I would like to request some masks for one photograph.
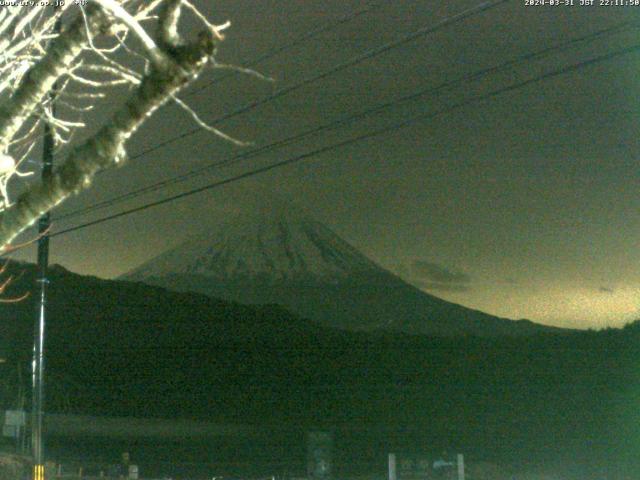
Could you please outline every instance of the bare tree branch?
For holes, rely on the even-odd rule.
[[[125,142],[149,116],[169,99],[182,87],[194,79],[203,69],[214,52],[214,36],[208,31],[202,33],[195,42],[179,46],[180,38],[173,33],[173,23],[166,20],[160,23],[166,31],[162,39],[171,40],[173,45],[164,44],[162,62],[153,64],[150,71],[126,103],[93,137],[71,151],[63,163],[48,180],[31,187],[10,207],[0,214],[0,245],[7,245],[21,232],[31,225],[43,214],[73,194],[87,188],[98,171],[123,162],[125,158]],[[164,13],[176,18],[176,9],[165,9]],[[180,2],[169,2],[175,4]]]
[[[198,125],[227,139],[232,139],[204,123],[193,110],[177,99],[176,92],[196,78],[206,65],[212,63],[215,43],[223,38],[221,33],[230,23],[214,26],[187,0],[93,0],[87,8],[79,8],[76,18],[57,35],[51,28],[62,12],[47,17],[44,7],[23,16],[19,8],[8,7],[0,12],[0,46],[6,47],[0,53],[0,95],[9,95],[0,106],[0,174],[0,251],[9,251],[11,242],[45,213],[72,195],[88,188],[97,172],[124,163],[126,142],[145,120],[168,100],[174,99],[184,107]],[[50,125],[58,147],[65,145],[65,159],[47,180],[30,184],[14,203],[10,202],[7,187],[9,179],[28,176],[17,169],[37,140],[38,127],[43,121]],[[94,107],[94,102],[104,97],[104,89],[120,86],[135,89],[120,109],[103,123],[97,132],[82,144],[74,146],[70,143],[73,133],[85,127],[86,123],[81,115]],[[194,42],[187,42],[180,37],[179,28],[182,6],[205,27]],[[67,117],[53,111],[49,94],[58,81],[56,95]],[[155,39],[150,36],[140,22],[156,20]],[[125,43],[129,32],[139,40],[140,53]],[[116,42],[109,47],[96,41],[99,36],[110,38]],[[118,51],[132,60],[125,64],[112,55]],[[158,17],[152,17],[151,13],[157,9]]]
[[[46,55],[27,72],[20,86],[10,98],[0,106],[0,153],[5,152],[11,141],[22,125],[40,104],[42,100],[51,90],[57,80],[71,68],[73,62],[82,51],[87,39],[87,31],[96,33],[107,28],[112,24],[97,5],[87,9],[86,26],[83,18],[79,18],[62,34],[51,42]]]

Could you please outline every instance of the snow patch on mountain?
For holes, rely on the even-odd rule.
[[[257,220],[250,218],[228,222],[220,226],[217,230],[191,239],[146,263],[128,274],[126,278],[135,280],[172,275],[197,275],[223,281],[261,280],[270,283],[284,281],[315,279],[329,281],[365,273],[383,272],[382,268],[369,259],[322,224],[307,218],[292,219],[279,217]]]

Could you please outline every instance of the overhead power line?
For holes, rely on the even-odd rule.
[[[532,52],[526,53],[504,62],[457,78],[453,80],[424,88],[410,94],[372,107],[360,112],[348,115],[312,128],[250,151],[241,153],[229,158],[209,164],[191,171],[111,198],[95,204],[57,217],[57,221],[71,218],[114,205],[188,180],[214,170],[271,152],[277,149],[297,142],[307,137],[316,135],[326,130],[331,130],[398,105],[465,83],[481,79],[488,75],[496,74],[545,57],[572,47],[623,31],[632,27],[636,28],[640,25],[636,22],[627,21],[609,27]]]
[[[349,22],[382,6],[384,2],[372,2],[360,9],[344,15],[333,21],[306,32],[289,42],[276,47],[249,61],[241,64],[241,68],[251,68],[267,60],[294,48],[299,45],[314,38],[339,26]],[[239,71],[233,71],[212,80],[206,84],[191,90],[185,95],[192,95],[208,88],[226,79],[239,74]]]
[[[329,68],[320,73],[305,78],[289,86],[281,88],[265,98],[250,102],[209,122],[213,126],[234,117],[259,107],[348,68],[380,55],[390,50],[403,45],[418,38],[438,31],[446,27],[488,11],[508,2],[510,0],[493,0],[481,4],[445,18],[434,25],[425,26],[379,46]],[[204,131],[200,126],[170,138],[144,150],[130,157],[130,160],[138,159],[179,140]]]
[[[536,83],[569,73],[628,54],[640,51],[640,43],[631,46],[609,52],[589,59],[556,69],[534,77],[497,89],[485,94],[475,96],[434,112],[424,113],[413,116],[401,121],[346,140],[312,150],[303,154],[278,162],[200,187],[110,215],[56,232],[49,236],[53,237],[58,236],[85,228],[164,204],[202,192],[220,187],[228,184],[282,167],[300,162],[316,156],[373,138],[405,128],[417,122],[436,117],[484,100],[488,100],[505,93],[517,90]]]
[[[243,113],[294,91],[304,86],[326,77],[339,71],[381,54],[391,49],[396,48],[418,37],[432,33],[452,24],[479,14],[505,3],[508,0],[498,0],[489,2],[485,2],[479,5],[465,10],[457,14],[447,17],[436,24],[431,26],[426,26],[404,35],[397,39],[365,52],[318,74],[309,77],[288,87],[282,89],[263,99],[245,105],[213,121],[212,126],[217,124],[236,115]],[[198,127],[182,133],[132,156],[129,160],[134,160],[166,146],[178,140],[201,132],[202,128]],[[75,216],[79,213],[73,212],[57,219]]]

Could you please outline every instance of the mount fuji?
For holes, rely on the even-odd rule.
[[[496,317],[439,299],[412,286],[368,258],[326,226],[308,217],[289,212],[263,214],[245,215],[222,224],[214,231],[191,239],[151,260],[123,276],[122,280],[137,281],[178,291],[189,291],[246,304],[280,304],[296,314],[325,326],[347,330],[388,331],[441,336],[465,335],[488,336],[505,335],[514,336],[561,330],[524,320],[517,321]]]

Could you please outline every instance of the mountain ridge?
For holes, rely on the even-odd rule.
[[[518,459],[565,462],[578,457],[607,462],[628,451],[627,460],[637,462],[638,454],[630,451],[628,439],[638,437],[638,422],[629,421],[637,410],[639,323],[601,332],[579,331],[558,335],[543,333],[527,337],[427,337],[389,331],[355,332],[325,328],[291,314],[279,306],[246,306],[192,293],[182,293],[148,285],[79,275],[53,265],[50,274],[47,326],[47,412],[168,418],[194,418],[225,422],[286,425],[297,428],[341,428],[351,436],[343,438],[351,452],[345,461],[356,461],[376,443],[382,459],[388,452],[387,426],[398,432],[393,445],[458,445],[471,456],[495,455],[506,462]],[[6,274],[16,278],[4,294],[15,297],[31,290],[32,295],[23,302],[3,304],[0,324],[1,396],[5,409],[15,408],[19,384],[28,389],[33,340],[33,322],[37,307],[37,269],[34,265],[11,264]],[[369,432],[354,440],[351,432],[366,432],[365,428],[382,428],[374,442]]]
[[[498,317],[446,301],[422,291],[376,263],[324,225],[306,216],[300,217],[290,214],[283,217],[278,215],[264,216],[257,220],[255,214],[227,221],[214,232],[194,237],[121,276],[122,280],[138,281],[179,291],[191,291],[245,304],[279,304],[296,314],[332,328],[369,331],[388,330],[421,335],[475,335],[482,336],[505,335],[527,335],[544,331],[560,332],[566,329],[537,324],[529,320],[517,321]]]

